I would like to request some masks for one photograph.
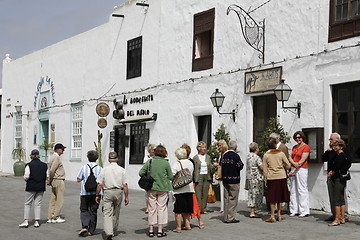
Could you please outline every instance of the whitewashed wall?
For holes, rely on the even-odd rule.
[[[4,63],[3,82],[3,103],[2,116],[7,116],[18,99],[22,103],[24,111],[34,110],[32,104],[36,86],[41,76],[48,76],[54,81],[56,94],[56,105],[64,105],[84,100],[83,146],[82,161],[69,161],[69,150],[63,156],[67,179],[74,180],[81,165],[86,162],[86,151],[93,148],[93,143],[97,138],[97,116],[95,112],[96,101],[86,101],[106,94],[103,100],[111,102],[115,97],[121,99],[124,93],[128,98],[152,94],[154,101],[138,105],[126,105],[127,109],[143,108],[158,113],[158,121],[147,123],[150,133],[150,142],[163,144],[168,148],[170,163],[175,160],[174,152],[182,143],[188,143],[196,154],[197,130],[197,116],[212,114],[212,128],[214,133],[220,124],[224,123],[232,138],[238,142],[241,157],[245,162],[248,144],[253,140],[253,113],[252,97],[263,93],[244,95],[244,71],[283,66],[283,77],[293,90],[287,106],[295,105],[299,100],[302,104],[301,119],[289,112],[284,113],[278,103],[278,114],[285,129],[291,136],[295,131],[311,127],[324,127],[326,140],[331,132],[332,116],[330,86],[335,84],[358,80],[360,75],[359,47],[330,51],[338,47],[356,44],[360,38],[356,37],[328,44],[328,1],[272,1],[250,14],[258,21],[266,19],[265,65],[261,63],[257,53],[244,41],[237,16],[234,12],[226,15],[227,6],[234,3],[245,9],[253,9],[263,3],[263,0],[247,1],[233,1],[149,0],[150,8],[138,7],[133,0],[119,7],[113,13],[124,14],[124,18],[110,18],[108,23],[89,31],[8,63]],[[214,7],[215,13],[214,68],[192,73],[193,15]],[[310,204],[312,208],[329,210],[326,183],[326,171],[322,164],[312,164],[309,170]],[[127,40],[143,36],[142,77],[126,80],[126,56]],[[56,141],[70,146],[70,105],[50,109],[50,123],[56,124]],[[2,118],[2,134],[1,171],[11,172],[13,162],[10,157],[14,135],[13,118]],[[236,109],[236,123],[228,115],[219,116],[208,99],[216,87],[226,96],[222,111],[227,112]],[[349,212],[360,214],[360,191],[354,180],[349,182]],[[37,113],[33,112],[25,125],[24,135],[28,151],[35,147],[32,143],[33,128],[38,124]],[[129,151],[127,147],[126,152],[126,167],[130,180],[130,188],[137,188],[138,171],[142,165],[128,165]],[[109,143],[109,133],[117,122],[108,117],[108,127],[103,130],[104,159],[110,150]],[[353,164],[352,171],[353,180],[360,177],[358,164]],[[241,187],[240,198],[245,199],[247,194]],[[131,128],[127,126],[127,136]],[[293,141],[287,145],[291,149]]]

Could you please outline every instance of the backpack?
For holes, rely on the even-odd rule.
[[[93,172],[93,168],[94,168],[98,165],[95,165],[95,166],[91,168],[90,165],[86,165],[89,166],[90,170],[90,174],[87,179],[84,186],[85,186],[85,190],[88,192],[92,192],[96,191],[96,189],[98,184],[96,180],[96,178]]]

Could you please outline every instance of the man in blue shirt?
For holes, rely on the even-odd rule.
[[[82,228],[79,233],[79,236],[90,236],[94,234],[96,228],[97,220],[97,212],[99,205],[95,200],[96,196],[96,190],[88,193],[85,189],[85,183],[89,176],[92,168],[92,170],[96,179],[100,174],[102,168],[95,163],[98,158],[98,154],[96,150],[91,150],[87,152],[87,156],[89,163],[84,165],[80,170],[77,176],[77,182],[81,182],[80,200],[80,209],[81,213],[80,215],[82,226]]]

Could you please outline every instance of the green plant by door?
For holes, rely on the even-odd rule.
[[[289,142],[290,142],[290,137],[278,120],[278,118],[276,117],[271,117],[273,118],[269,118],[267,126],[261,138],[263,142],[259,143],[258,142],[260,151],[259,155],[262,157],[265,152],[269,150],[268,146],[267,145],[267,141],[271,134],[272,133],[278,133],[280,136],[280,141],[285,144]]]
[[[219,154],[218,150],[217,152],[217,147],[216,145],[219,140],[224,139],[227,143],[228,144],[230,140],[230,136],[226,129],[225,125],[223,124],[221,124],[218,129],[213,135],[216,141],[215,141],[209,146],[208,147],[207,154],[211,157],[212,161],[214,161],[218,158]]]

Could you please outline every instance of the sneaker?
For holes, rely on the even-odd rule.
[[[80,236],[86,236],[88,232],[89,231],[85,228],[84,228],[80,230],[78,234]]]
[[[56,218],[58,219],[53,220],[55,224],[56,223],[64,223],[66,220],[60,217]]]
[[[39,222],[37,221],[35,221],[34,226],[35,228],[39,228],[40,226]]]
[[[310,215],[308,214],[300,214],[299,217],[308,217]]]
[[[46,223],[55,223],[55,220],[53,219],[48,219]]]
[[[20,224],[19,223],[19,228],[27,228],[28,226],[28,222],[24,222]]]

